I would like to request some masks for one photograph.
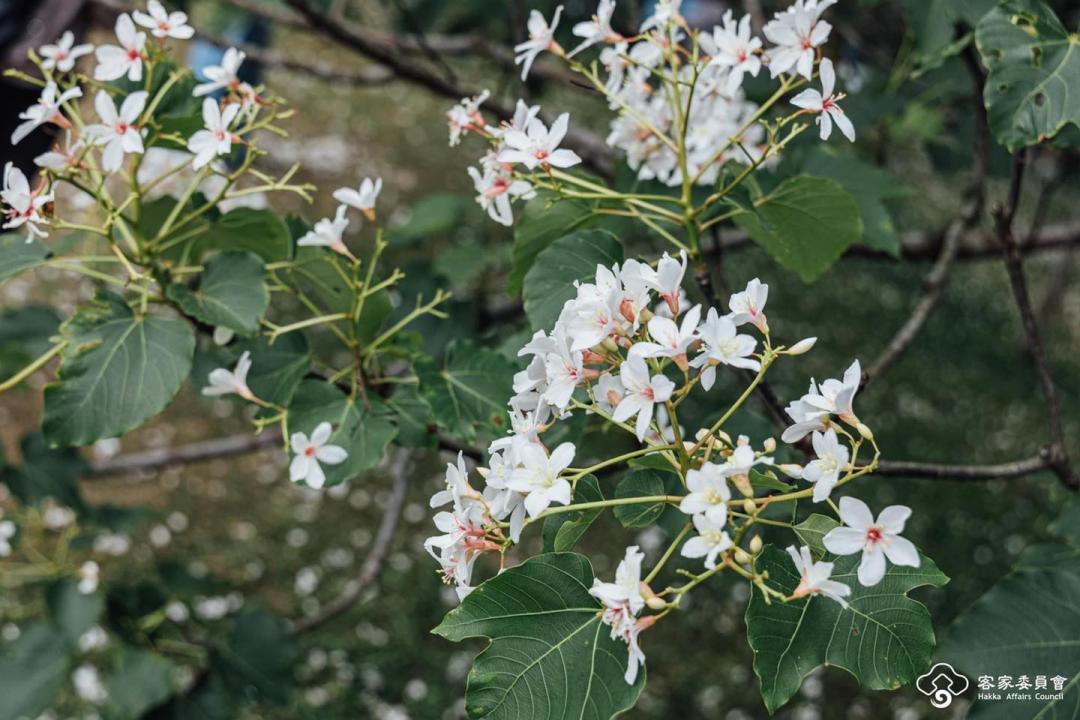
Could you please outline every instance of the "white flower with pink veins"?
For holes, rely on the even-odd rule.
[[[505,148],[498,154],[498,161],[506,163],[519,163],[531,170],[541,167],[569,168],[581,163],[581,159],[574,151],[558,147],[568,131],[569,113],[563,113],[557,117],[549,129],[539,118],[533,117],[528,123],[524,132],[514,129],[508,130],[504,135]]]
[[[834,94],[835,74],[831,60],[824,58],[820,64],[820,77],[823,88],[820,92],[812,88],[805,89],[791,100],[792,103],[806,111],[817,114],[815,121],[820,127],[820,138],[825,141],[831,136],[833,122],[850,142],[855,141],[855,130],[850,120],[837,103],[844,98],[845,94]]]
[[[848,555],[862,552],[862,557],[858,571],[858,579],[863,586],[873,586],[881,581],[886,572],[886,558],[895,565],[919,568],[921,562],[918,552],[911,542],[900,536],[911,513],[911,508],[901,505],[885,507],[875,520],[868,506],[857,498],[843,497],[839,504],[840,517],[845,526],[832,529],[822,540],[828,551],[837,555]]]
[[[650,379],[648,365],[641,356],[632,355],[621,364],[619,377],[626,390],[612,416],[616,422],[625,422],[636,415],[635,433],[639,441],[643,441],[653,419],[654,411],[657,404],[662,404],[670,399],[675,387],[674,382],[662,374],[653,375]]]
[[[36,237],[46,238],[48,233],[38,227],[39,224],[47,225],[48,221],[41,213],[42,209],[54,199],[52,193],[41,193],[37,190],[31,190],[26,175],[9,161],[4,167],[3,186],[0,197],[9,208],[3,213],[6,220],[2,229],[14,229],[25,225],[28,232],[27,237],[28,244]]]
[[[120,45],[103,45],[98,47],[95,52],[98,63],[94,73],[95,81],[113,81],[125,76],[132,82],[141,82],[143,75],[143,56],[146,39],[145,33],[136,31],[135,25],[130,16],[122,13],[116,20],[115,31]]]
[[[290,479],[294,482],[304,481],[309,488],[320,489],[325,483],[325,474],[320,464],[336,465],[346,461],[348,452],[340,446],[328,444],[332,431],[331,423],[323,421],[317,426],[309,438],[304,432],[294,432],[290,439],[290,443],[294,456],[290,464]]]
[[[816,49],[826,42],[831,31],[831,24],[820,19],[822,12],[834,4],[837,0],[798,0],[786,10],[775,14],[775,18],[764,26],[763,35],[775,45],[767,51],[771,76],[775,77],[794,68],[797,73],[809,80],[812,76]]]
[[[837,581],[830,580],[834,564],[830,562],[820,561],[815,562],[808,547],[804,546],[798,550],[793,546],[788,546],[787,551],[801,577],[800,582],[792,594],[792,598],[800,598],[809,595],[819,595],[830,598],[846,608],[847,604],[845,598],[851,594],[851,588],[845,584]]]
[[[554,13],[550,25],[538,10],[532,10],[527,23],[527,27],[529,34],[528,40],[518,44],[514,48],[515,54],[515,64],[522,65],[522,71],[521,80],[525,81],[536,57],[543,52],[558,47],[554,39],[554,35],[564,7],[559,4]]]

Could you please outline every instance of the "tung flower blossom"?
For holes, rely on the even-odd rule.
[[[81,139],[72,142],[72,136],[70,132],[66,134],[63,146],[58,144],[51,150],[41,154],[35,158],[34,163],[39,167],[57,172],[62,172],[67,169],[78,166],[82,152],[85,146]]]
[[[246,381],[252,365],[251,355],[249,351],[245,351],[238,360],[233,371],[225,368],[218,368],[211,371],[208,376],[209,385],[202,389],[202,395],[207,396],[218,396],[234,393],[248,400],[254,400],[255,396],[249,388]]]
[[[521,163],[531,170],[541,166],[548,166],[565,169],[579,164],[582,160],[574,151],[558,147],[567,133],[570,113],[563,113],[557,117],[549,129],[539,118],[533,117],[528,123],[524,132],[516,129],[508,130],[504,136],[505,148],[498,154],[498,161],[505,163]]]
[[[158,0],[149,0],[147,5],[148,13],[133,11],[132,16],[137,24],[150,30],[153,35],[158,38],[190,39],[194,34],[194,30],[187,22],[187,14],[180,11],[169,12]]]
[[[688,261],[685,251],[680,251],[680,259],[671,258],[666,251],[659,261],[655,270],[647,266],[641,266],[641,278],[647,286],[657,291],[668,306],[673,316],[679,314],[679,296]]]
[[[751,336],[737,333],[735,324],[727,317],[721,317],[715,308],[710,308],[706,320],[698,330],[698,334],[704,345],[703,351],[689,362],[690,366],[701,368],[701,385],[708,392],[715,382],[716,364],[722,364],[754,371],[760,370],[760,362],[752,357],[757,341]]]
[[[449,145],[453,147],[459,144],[462,135],[470,130],[478,130],[485,127],[484,120],[478,109],[490,96],[490,91],[485,90],[479,95],[463,99],[447,111],[447,116],[449,128]]]
[[[834,564],[830,562],[820,561],[814,562],[809,547],[803,546],[798,550],[793,546],[789,546],[787,551],[801,577],[800,582],[792,594],[795,599],[809,595],[821,595],[837,602],[843,607],[848,607],[845,598],[851,594],[851,588],[845,584],[837,581],[830,580]]]
[[[692,520],[698,535],[685,542],[681,550],[681,556],[689,558],[705,558],[705,567],[710,570],[715,568],[717,556],[722,552],[731,548],[733,544],[731,539],[723,528],[726,520],[717,520],[703,514],[693,516]]]
[[[56,70],[60,72],[68,72],[72,70],[78,58],[90,54],[93,50],[93,44],[86,44],[74,45],[75,35],[70,31],[65,31],[55,44],[46,44],[39,48],[38,53],[42,58],[42,67],[47,70]]]
[[[649,335],[653,342],[640,342],[633,345],[629,354],[651,358],[663,357],[672,358],[678,367],[685,370],[688,366],[687,355],[690,348],[698,339],[697,333],[701,310],[701,305],[696,305],[684,315],[680,325],[671,319],[657,315],[650,319],[647,326]]]
[[[615,0],[600,0],[597,10],[590,20],[577,23],[572,29],[572,33],[584,40],[569,54],[572,56],[597,43],[616,43],[622,41],[623,37],[612,29],[611,21],[615,8]]]
[[[837,555],[846,555],[862,552],[862,557],[858,571],[859,582],[865,586],[873,586],[880,582],[886,571],[886,558],[895,565],[919,568],[921,563],[917,550],[911,542],[900,536],[911,513],[911,508],[901,505],[895,505],[884,508],[876,520],[865,503],[853,497],[844,497],[839,501],[840,517],[846,526],[835,528],[825,535],[823,542],[828,551]]]
[[[675,386],[670,379],[659,373],[649,378],[649,369],[644,359],[639,356],[632,356],[620,365],[620,378],[626,391],[612,415],[616,422],[625,422],[636,415],[635,432],[639,441],[643,441],[652,420],[656,404],[666,402],[672,396]]]
[[[246,56],[244,52],[230,47],[224,54],[220,66],[209,66],[202,69],[202,73],[207,82],[199,84],[194,88],[193,95],[199,97],[221,90],[229,90],[237,93],[245,97],[249,95],[245,84],[240,81],[238,73]]]
[[[474,167],[470,167],[466,170],[473,181],[478,203],[494,221],[508,227],[512,226],[513,216],[511,200],[515,198],[528,199],[536,195],[532,185],[525,180],[516,180],[508,173],[493,169],[488,169],[482,173]]]
[[[62,106],[69,101],[82,97],[82,89],[76,86],[60,93],[57,86],[54,82],[48,82],[43,89],[38,101],[20,114],[19,118],[23,120],[15,129],[11,137],[12,146],[17,144],[39,127],[48,123],[52,123],[63,128],[70,128],[71,124],[62,113]]]
[[[548,50],[558,48],[554,35],[564,7],[559,4],[554,13],[550,25],[540,12],[535,9],[531,11],[527,24],[529,39],[515,46],[515,64],[522,65],[522,81],[526,80],[533,63],[539,54]]]
[[[131,17],[125,13],[117,18],[115,30],[119,45],[103,45],[98,47],[95,52],[98,63],[94,73],[94,78],[99,81],[113,81],[125,76],[132,82],[141,82],[143,74],[143,56],[146,37],[145,33],[137,31]]]
[[[770,74],[774,77],[793,69],[808,80],[811,78],[816,49],[825,43],[831,31],[831,24],[820,19],[821,14],[829,7],[835,4],[836,0],[796,0],[794,4],[782,12],[776,13],[775,18],[764,26],[763,34],[776,46],[768,49]]]
[[[732,496],[726,479],[727,475],[724,466],[709,462],[705,462],[700,469],[691,469],[687,472],[686,479],[688,494],[680,501],[679,510],[690,515],[703,515],[722,526],[727,520],[727,503]]]
[[[826,430],[828,417],[833,414],[845,422],[858,426],[859,421],[853,410],[853,400],[861,383],[861,367],[859,361],[855,360],[844,373],[842,380],[830,379],[824,381],[819,385],[812,379],[807,393],[798,400],[789,404],[784,410],[795,423],[783,431],[782,440],[788,443],[796,443],[814,430],[822,431]]]
[[[761,283],[758,278],[753,278],[743,291],[732,294],[729,300],[729,308],[731,312],[726,316],[737,327],[750,322],[765,335],[769,332],[767,319],[764,310],[767,301],[769,288],[767,284]]]
[[[304,432],[294,432],[290,439],[290,445],[294,455],[289,467],[290,479],[294,482],[305,481],[308,487],[319,490],[325,483],[325,474],[320,464],[336,465],[346,461],[348,452],[340,446],[327,444],[332,433],[332,427],[329,422],[324,421],[318,425],[309,438]]]
[[[616,569],[615,582],[607,583],[595,578],[589,593],[600,601],[604,607],[602,621],[611,626],[611,638],[626,641],[628,648],[628,665],[623,679],[629,684],[634,684],[640,666],[644,665],[645,657],[638,643],[638,634],[653,623],[652,618],[635,618],[645,606],[641,577],[641,567],[644,557],[638,546],[631,546],[626,549],[624,558]]]
[[[54,199],[52,193],[42,193],[38,190],[32,190],[24,173],[11,162],[7,162],[4,169],[3,186],[0,197],[9,208],[3,213],[6,220],[2,229],[14,229],[25,225],[28,232],[27,242],[31,242],[35,237],[47,237],[47,233],[37,225],[47,225],[48,221],[42,214],[43,209]]]
[[[347,216],[347,206],[339,204],[334,219],[324,218],[318,221],[311,230],[297,241],[298,246],[328,247],[334,251],[348,258],[354,257],[345,244],[343,238],[344,233],[349,223]]]
[[[834,94],[835,74],[831,60],[824,58],[820,64],[820,77],[823,89],[819,91],[812,88],[805,89],[791,100],[793,104],[817,115],[815,121],[820,125],[820,138],[826,141],[830,136],[834,122],[848,141],[855,142],[855,130],[850,120],[837,103],[845,97],[844,93]]]
[[[823,433],[815,431],[812,435],[812,443],[817,457],[803,468],[801,477],[809,482],[814,483],[813,502],[820,502],[828,498],[833,488],[839,480],[840,475],[846,468],[849,458],[848,448],[840,442],[834,429],[830,428]]]
[[[135,124],[144,109],[148,96],[148,92],[140,91],[132,93],[125,98],[118,112],[112,97],[104,90],[100,90],[95,98],[95,108],[102,123],[86,126],[85,135],[92,144],[105,146],[102,156],[102,169],[108,172],[115,172],[121,168],[125,154],[141,154],[144,150],[141,131]]]
[[[375,206],[382,187],[382,178],[364,178],[356,190],[349,188],[340,188],[334,191],[333,197],[339,202],[360,210],[370,221],[374,221],[376,217]]]
[[[571,503],[572,491],[569,481],[559,476],[571,463],[575,454],[575,446],[570,442],[559,444],[550,455],[539,444],[531,444],[522,449],[520,454],[521,467],[513,471],[510,476],[508,486],[512,489],[525,494],[525,507],[530,517],[535,517],[542,513],[553,503],[565,505]]]
[[[761,60],[759,56],[762,45],[760,38],[752,37],[750,24],[751,18],[747,13],[737,24],[729,8],[722,19],[722,26],[715,27],[711,34],[703,32],[700,36],[700,43],[705,52],[712,56],[711,63],[729,70],[725,90],[728,95],[734,95],[741,86],[745,73],[757,77],[761,67]]]
[[[229,129],[242,106],[234,103],[227,105],[223,110],[214,98],[204,98],[202,114],[205,127],[192,135],[187,144],[188,150],[195,155],[192,166],[196,170],[206,166],[217,157],[228,155],[231,151],[233,142],[238,139]]]

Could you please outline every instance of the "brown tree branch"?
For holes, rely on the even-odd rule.
[[[411,452],[400,447],[390,461],[389,470],[393,478],[390,498],[371,547],[356,578],[350,581],[340,595],[322,607],[319,613],[294,621],[291,628],[293,634],[303,633],[320,626],[344,613],[364,597],[365,593],[378,579],[395,534],[408,489],[408,462]]]
[[[1019,312],[1028,347],[1042,391],[1046,407],[1048,427],[1051,439],[1048,451],[1050,466],[1063,484],[1075,491],[1080,489],[1080,479],[1071,467],[1066,447],[1059,399],[1054,381],[1049,369],[1045,351],[1034,312],[1023,267],[1023,257],[1012,227],[1019,204],[1028,151],[1022,150],[1015,155],[1009,191],[1005,204],[996,208],[994,212],[995,224],[1016,306]]]
[[[282,437],[276,428],[259,435],[244,434],[192,443],[169,448],[160,448],[131,453],[91,464],[85,477],[115,476],[147,471],[155,471],[174,466],[190,464],[251,453],[281,445]]]
[[[1016,461],[989,465],[956,465],[903,461],[881,461],[875,474],[880,476],[893,477],[899,476],[915,478],[967,481],[1014,478],[1027,475],[1051,468],[1051,462],[1047,453],[1043,451],[1040,455]]]

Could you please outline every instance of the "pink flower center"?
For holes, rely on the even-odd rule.
[[[822,110],[825,111],[837,107],[835,102],[833,98],[829,97],[822,100]]]
[[[882,540],[883,535],[881,529],[875,526],[867,530],[866,537],[867,544],[872,546],[875,545]]]
[[[809,37],[805,37],[801,39],[801,46],[803,50],[808,50],[813,48],[811,41]]]
[[[158,28],[163,31],[169,31],[171,28],[170,23],[166,21],[160,21],[158,24]]]
[[[138,50],[134,48],[132,48],[127,51],[127,56],[130,61],[134,61],[140,59],[140,54]]]
[[[740,49],[737,54],[737,59],[740,63],[746,61],[748,57],[747,53],[744,49]]]
[[[122,120],[118,121],[115,127],[116,134],[122,135],[126,133],[131,128],[129,124]]]
[[[536,159],[542,161],[547,159],[551,155],[546,149],[541,149],[536,151],[535,155]]]
[[[309,446],[303,450],[303,455],[310,458],[315,456],[316,452],[316,448],[313,446]]]
[[[65,50],[61,49],[56,54],[57,59],[62,60],[67,58],[69,53]]]

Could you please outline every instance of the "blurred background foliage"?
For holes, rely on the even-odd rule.
[[[124,454],[248,432],[238,405],[197,395],[217,350],[196,362],[191,385],[165,415],[119,441],[100,442],[85,456],[45,449],[33,434],[41,417],[35,392],[0,397],[0,430],[8,463],[0,477],[0,507],[35,506],[17,529],[24,548],[59,543],[101,562],[102,591],[88,600],[66,579],[43,578],[28,586],[6,565],[0,589],[0,701],[46,693],[46,718],[462,718],[465,675],[479,645],[451,645],[429,633],[453,602],[421,547],[431,528],[427,499],[440,484],[445,452],[414,452],[401,523],[380,576],[345,613],[309,631],[291,635],[286,620],[316,615],[357,577],[390,496],[389,470],[378,470],[322,494],[289,485],[277,450],[120,476],[98,477],[87,468]],[[836,177],[858,199],[871,252],[851,253],[810,286],[751,244],[719,241],[711,260],[725,292],[757,276],[770,285],[769,314],[781,339],[819,336],[813,353],[776,369],[773,387],[784,401],[802,393],[809,377],[835,377],[854,356],[868,361],[884,347],[917,301],[934,252],[903,244],[904,238],[936,238],[959,211],[972,167],[976,112],[962,48],[974,22],[993,4],[978,0],[845,0],[831,11],[848,111],[860,133],[854,152],[802,137],[774,175],[776,180],[803,170]],[[265,62],[260,80],[299,109],[288,138],[272,140],[271,171],[302,161],[301,177],[327,190],[371,174],[386,180],[380,208],[395,208],[387,260],[408,273],[393,313],[418,292],[441,286],[454,290],[450,321],[423,320],[414,340],[438,358],[454,338],[490,347],[511,362],[528,326],[507,284],[512,265],[513,234],[489,221],[474,203],[465,169],[473,150],[447,147],[443,114],[450,101],[403,81],[355,87],[281,62]],[[1004,270],[985,221],[971,231],[938,307],[911,348],[857,399],[860,416],[873,426],[886,459],[988,464],[1032,456],[1046,440],[1045,411]],[[1009,571],[1025,548],[1054,539],[1054,521],[1074,500],[1049,471],[1007,480],[975,481],[870,478],[859,492],[873,507],[899,501],[915,509],[907,532],[952,580],[945,588],[915,591],[931,610],[940,639],[952,621]],[[765,718],[742,622],[747,586],[719,581],[696,591],[685,612],[645,639],[650,678],[632,718]],[[528,9],[551,12],[556,1],[325,0],[323,7],[365,27],[406,34],[467,34],[507,46],[521,38]],[[1026,269],[1061,397],[1072,457],[1080,456],[1080,300],[1073,247],[1030,254]],[[207,36],[267,45],[274,56],[352,73],[374,67],[369,62],[316,34],[270,19],[255,20],[243,6],[261,7],[272,18],[291,17],[282,3],[192,0],[184,5]],[[89,291],[53,270],[7,281],[0,290],[0,375],[8,376],[38,354],[58,324],[54,306],[67,314]],[[817,671],[777,718],[941,718],[915,688],[868,694],[841,670]],[[1078,155],[1063,142],[1034,154],[1018,227],[1077,224]],[[521,89],[515,68],[482,57],[432,59],[436,72],[511,101]],[[610,113],[586,92],[536,76],[523,88],[531,100],[572,111],[575,124],[604,134]],[[636,537],[605,516],[584,542],[600,576],[610,573],[627,543],[655,552],[663,539],[651,530]],[[70,682],[72,668],[88,660],[100,669],[110,698],[101,708],[80,698]],[[1011,164],[1005,149],[992,146],[988,190],[991,203],[1003,197]],[[760,406],[751,403],[735,425],[758,440],[776,432]],[[695,22],[711,25],[729,5],[721,0],[684,0],[684,13]],[[655,237],[618,225],[629,253],[655,254],[661,247]],[[310,221],[333,213],[328,191],[311,207],[282,205]],[[593,13],[592,1],[569,0],[562,30]],[[1050,2],[1068,28],[1076,29],[1080,8],[1070,0]],[[631,28],[646,9],[621,1],[615,26]],[[78,523],[56,533],[61,505],[78,512]],[[94,625],[107,628],[108,643],[98,648],[84,638]],[[730,382],[708,397],[719,406],[738,389]],[[761,0],[767,15],[787,4]],[[961,718],[968,704],[959,701],[949,712]],[[533,536],[520,556],[540,547]]]

